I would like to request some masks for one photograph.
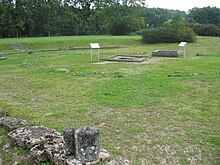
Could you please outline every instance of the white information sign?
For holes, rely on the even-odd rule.
[[[181,42],[178,46],[183,48],[184,50],[184,58],[185,60],[186,48],[187,42]]]
[[[186,46],[187,42],[181,42],[178,46],[182,47]]]
[[[99,43],[90,43],[90,47],[93,49],[99,49],[100,47]]]
[[[90,43],[90,60],[92,63],[93,50],[91,49],[98,49],[96,54],[98,54],[98,62],[100,58],[99,51],[100,47],[99,43]]]

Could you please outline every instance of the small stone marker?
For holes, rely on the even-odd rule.
[[[99,129],[96,127],[79,127],[75,129],[74,139],[75,139],[76,154],[75,157],[83,163],[91,162],[95,162],[98,161],[99,157]]]
[[[0,60],[2,60],[6,59],[6,57],[2,55],[0,55]]]
[[[64,154],[67,155],[74,155],[75,153],[75,142],[74,135],[75,131],[73,127],[71,126],[67,126],[69,127],[65,128],[64,133]]]

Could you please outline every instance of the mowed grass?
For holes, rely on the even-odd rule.
[[[106,149],[115,157],[119,155],[132,161],[136,164],[220,164],[220,54],[220,38],[206,37],[198,37],[196,43],[188,44],[186,58],[153,58],[148,62],[143,64],[122,62],[102,64],[97,62],[97,55],[93,56],[94,62],[90,63],[90,49],[59,51],[37,52],[32,54],[24,53],[13,55],[7,55],[7,59],[0,61],[0,110],[6,110],[10,112],[10,116],[24,119],[34,123],[50,127],[55,129],[62,133],[65,127],[71,125],[75,127],[82,126],[96,126],[100,128],[100,134],[101,147]],[[151,55],[152,50],[163,49],[174,50],[178,49],[178,44],[156,44],[152,45],[142,43],[140,36],[77,36],[73,37],[30,38],[12,39],[0,39],[0,52],[19,52],[11,48],[11,44],[24,44],[27,50],[37,50],[56,49],[62,47],[89,48],[89,42],[99,42],[102,47],[110,47],[100,50],[102,58],[116,54],[135,55]],[[59,68],[67,68],[69,72],[58,71]]]

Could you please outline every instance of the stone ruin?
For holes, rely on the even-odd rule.
[[[72,126],[68,126],[64,131],[64,153],[67,155],[74,155],[76,159],[84,163],[89,162],[96,162],[99,158],[99,129],[95,127],[85,127],[73,128]]]
[[[179,57],[180,55],[180,51],[176,50],[156,50],[152,52],[152,56],[161,57]]]
[[[64,131],[64,135],[63,136],[59,133],[53,129],[48,128],[43,126],[29,125],[27,121],[15,118],[7,117],[2,117],[0,120],[0,125],[9,131],[8,136],[14,140],[15,140],[18,145],[29,149],[29,153],[28,157],[29,161],[28,163],[35,164],[39,164],[43,161],[49,161],[55,165],[90,165],[98,163],[106,163],[106,165],[134,165],[131,161],[119,157],[111,161],[111,155],[104,149],[100,149],[99,144],[99,129],[96,127],[84,127],[73,128],[72,126],[68,126]]]
[[[149,56],[136,56],[120,55],[115,55],[113,56],[108,57],[104,58],[101,58],[101,60],[107,61],[111,61],[126,62],[142,62],[150,58]]]

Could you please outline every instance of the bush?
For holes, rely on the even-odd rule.
[[[187,28],[182,31],[177,30],[177,29],[166,27],[160,27],[158,28],[148,29],[143,32],[142,34],[144,42],[149,43],[176,43],[184,41],[189,42],[195,42],[196,40],[194,33],[190,28]]]
[[[216,25],[210,24],[189,24],[189,28],[190,26],[196,34],[200,36],[220,36],[220,27],[219,29]]]
[[[149,43],[176,43],[184,41],[187,42],[195,42],[196,40],[195,35],[192,29],[188,27],[181,21],[178,21],[174,22],[173,20],[173,22],[165,24],[164,26],[156,28],[150,29],[145,30],[142,34],[144,42]]]

